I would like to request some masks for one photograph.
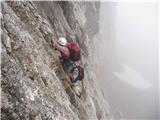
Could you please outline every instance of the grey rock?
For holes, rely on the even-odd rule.
[[[85,30],[88,19],[86,16],[86,10],[91,9],[98,10],[98,8],[93,5],[95,3],[75,2],[77,3],[69,2],[53,2],[49,1],[47,2],[15,1],[1,1],[2,13],[2,38],[1,42],[2,46],[1,56],[2,54],[1,69],[1,95],[2,99],[1,112],[1,118],[4,120],[72,120],[103,119],[109,119],[113,117],[109,111],[109,105],[102,95],[101,90],[96,83],[94,75],[90,72],[88,60],[88,56],[84,57],[84,64],[86,64],[86,75],[83,83],[80,83],[82,91],[79,87],[73,89],[70,84],[60,65],[57,52],[52,47],[52,40],[54,40],[61,36],[67,37],[70,32],[75,31],[77,34],[70,37],[74,41],[80,43],[81,47],[90,54],[89,47],[90,38],[85,37],[90,34]],[[77,96],[76,91],[79,94],[81,90],[81,96]],[[73,15],[67,13],[67,11],[73,13]],[[97,24],[96,22],[91,24]]]

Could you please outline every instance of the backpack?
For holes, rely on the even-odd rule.
[[[72,61],[76,61],[80,60],[81,54],[80,48],[77,44],[73,43],[72,43],[67,46],[70,52],[70,58]]]
[[[79,71],[79,75],[77,79],[79,80],[83,80],[84,76],[84,68],[80,66],[78,66]]]
[[[82,81],[84,77],[84,68],[81,66],[75,66],[77,67],[73,67],[71,71],[72,74],[75,68],[77,68],[79,72],[78,71],[79,74],[77,78],[73,81],[74,83],[78,80]]]

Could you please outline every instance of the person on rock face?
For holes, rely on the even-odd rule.
[[[64,37],[60,37],[58,40],[53,42],[53,47],[61,53],[60,61],[61,59],[62,66],[66,74],[69,75],[72,82],[75,81],[77,81],[78,77],[78,75],[79,73],[80,75],[80,72],[76,72],[78,73],[77,75],[75,75],[75,72],[72,71],[74,71],[73,68],[76,69],[76,68],[77,67],[77,71],[78,70],[80,70],[78,66],[79,66],[81,65],[76,66],[76,67],[74,66],[77,64],[80,64],[81,60],[81,50],[78,44],[74,43],[68,43],[66,39]],[[83,67],[79,67],[81,68]],[[73,72],[74,74],[73,76]],[[77,76],[76,78],[75,76],[76,76]]]

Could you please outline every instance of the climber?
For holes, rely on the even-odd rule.
[[[81,61],[81,51],[79,45],[75,43],[67,43],[67,40],[65,38],[61,37],[58,40],[53,42],[53,47],[58,50],[61,54],[60,61],[61,59],[62,66],[67,75],[69,75],[70,72],[73,67],[74,64],[82,62]]]

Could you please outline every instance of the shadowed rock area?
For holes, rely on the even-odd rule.
[[[91,56],[92,40],[98,29],[98,22],[99,2],[28,2],[30,1],[22,2],[15,2],[1,2],[1,27],[2,31],[1,40],[1,109],[1,119],[4,120],[82,120],[95,119],[112,119],[112,115],[110,114],[108,102],[105,100],[100,88],[96,82],[98,80],[91,69],[89,58]],[[77,88],[72,89],[69,82],[61,67],[58,57],[58,53],[52,48],[52,40],[55,40],[61,36],[67,37],[70,42],[75,41],[79,43],[85,54],[83,57],[83,63],[85,67],[85,78],[81,86],[81,96],[76,96]],[[90,18],[96,18],[93,20]],[[70,33],[77,33],[73,34]]]

